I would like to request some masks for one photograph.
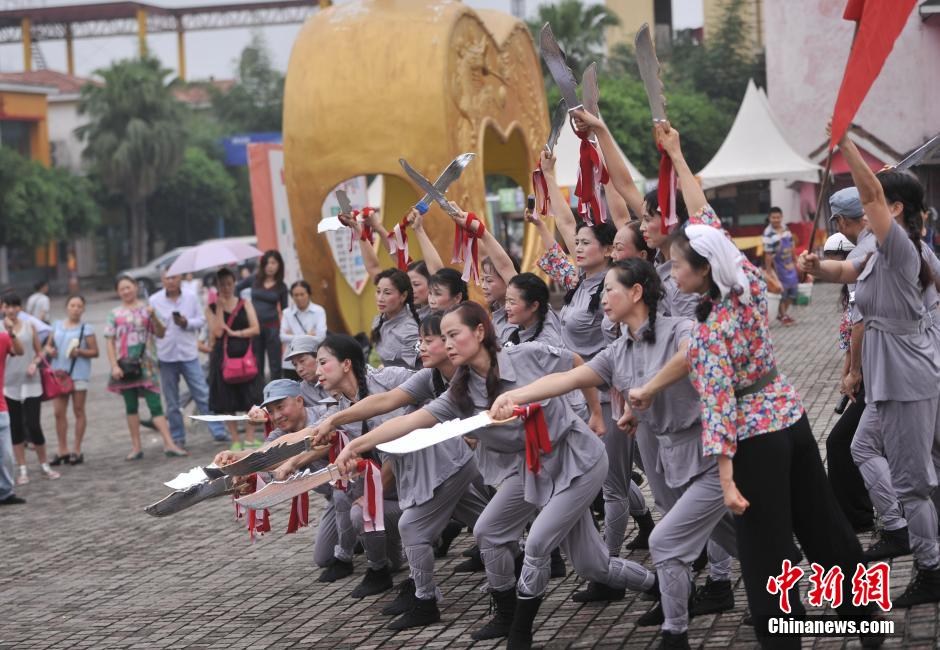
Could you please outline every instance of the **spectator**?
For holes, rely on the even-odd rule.
[[[20,296],[9,292],[3,299],[4,317],[16,322],[9,334],[18,340],[25,354],[12,359],[6,364],[3,391],[9,413],[14,456],[18,466],[17,485],[28,484],[25,444],[27,440],[33,444],[44,474],[48,479],[57,479],[60,475],[48,465],[40,416],[42,385],[39,365],[42,360],[42,348],[36,331],[29,323],[17,318],[22,306]]]
[[[140,434],[139,399],[144,399],[150,412],[153,425],[163,438],[165,455],[169,457],[188,456],[187,452],[174,443],[162,407],[156,357],[152,334],[158,338],[164,337],[166,327],[155,315],[154,309],[138,299],[138,283],[130,276],[120,276],[115,286],[122,303],[110,311],[104,332],[111,369],[111,377],[107,390],[120,394],[124,399],[126,416],[132,444],[132,452],[125,458],[131,462],[143,458]]]
[[[11,429],[8,407],[3,395],[3,381],[8,356],[18,356],[23,354],[24,350],[16,337],[12,335],[16,320],[4,317],[4,328],[0,333],[0,506],[24,504],[25,500],[17,496],[14,491],[13,475],[11,471],[12,461]]]
[[[25,311],[36,318],[46,323],[49,323],[50,309],[51,307],[48,295],[49,291],[49,282],[44,279],[37,282],[34,287],[34,293],[29,296],[26,303]]]
[[[326,311],[319,305],[311,302],[311,287],[306,281],[300,280],[293,283],[290,288],[290,293],[294,303],[284,314],[280,329],[280,340],[285,351],[295,336],[302,335],[308,335],[314,337],[318,343],[325,338],[327,331]],[[299,379],[290,361],[284,361],[283,374],[285,378],[297,380]]]
[[[181,290],[182,279],[179,275],[168,276],[164,270],[162,277],[163,288],[148,299],[159,320],[166,324],[166,331],[163,337],[157,340],[157,356],[171,435],[175,444],[185,448],[186,434],[181,408],[179,387],[180,377],[184,379],[200,414],[210,414],[208,402],[209,391],[205,376],[199,361],[198,336],[206,321],[197,296]],[[217,421],[208,424],[212,437],[219,442],[227,442],[229,439],[222,424]]]
[[[261,401],[262,374],[260,370],[261,363],[258,359],[259,373],[252,381],[236,384],[229,384],[223,379],[222,368],[224,357],[223,348],[229,357],[237,358],[254,353],[250,340],[259,334],[258,318],[251,302],[235,296],[235,277],[231,270],[224,268],[217,273],[218,296],[214,304],[210,305],[206,313],[210,338],[209,405],[214,413],[230,414],[249,411],[254,404]],[[232,440],[231,451],[241,451],[246,447],[259,447],[261,442],[256,440],[253,424],[248,425],[245,444],[241,442],[236,422],[226,422]]]
[[[794,303],[798,295],[798,287],[799,281],[796,265],[796,255],[793,235],[783,223],[783,214],[781,209],[777,207],[771,207],[768,218],[769,223],[763,233],[764,265],[768,274],[776,276],[782,288],[782,293],[777,318],[786,326],[794,325],[795,320],[787,313],[790,305]]]
[[[80,295],[69,296],[66,305],[67,318],[54,323],[51,335],[47,341],[45,351],[52,359],[51,368],[68,372],[74,383],[72,394],[57,397],[53,403],[58,443],[58,451],[49,465],[56,466],[64,464],[75,465],[83,463],[82,443],[87,423],[85,407],[92,360],[100,355],[94,330],[91,324],[83,322],[86,300]],[[67,408],[71,398],[75,425],[73,452],[69,452],[67,436],[68,428]]]
[[[279,334],[282,315],[288,306],[288,289],[284,282],[284,265],[282,256],[275,250],[268,250],[262,256],[252,282],[245,278],[236,289],[240,293],[250,287],[250,300],[259,323],[260,330],[252,342],[262,383],[265,372],[265,355],[270,367],[270,376],[272,380],[280,377],[282,367],[280,338]]]

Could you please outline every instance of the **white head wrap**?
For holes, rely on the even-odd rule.
[[[711,226],[695,224],[686,227],[685,232],[690,242],[692,249],[705,258],[711,267],[711,276],[721,292],[721,297],[725,298],[733,292],[737,295],[742,303],[747,304],[751,301],[749,280],[743,269],[745,257],[723,231]]]

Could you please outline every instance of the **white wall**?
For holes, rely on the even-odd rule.
[[[74,134],[75,129],[87,122],[86,118],[78,115],[78,99],[59,100],[54,96],[50,96],[48,107],[48,125],[50,146],[52,147],[53,164],[58,167],[64,167],[76,172],[83,169],[81,157],[83,145]]]

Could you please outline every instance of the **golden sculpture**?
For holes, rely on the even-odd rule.
[[[530,175],[548,131],[546,103],[538,55],[526,26],[505,12],[476,11],[459,2],[416,0],[356,0],[342,5],[323,8],[303,26],[292,51],[286,79],[284,125],[285,174],[296,244],[303,272],[313,286],[315,300],[326,308],[332,331],[368,331],[375,309],[371,290],[357,296],[340,277],[325,237],[316,233],[322,205],[329,192],[343,180],[365,174],[384,174],[383,220],[389,228],[421,197],[399,167],[398,158],[405,157],[419,172],[432,179],[459,153],[471,151],[479,155],[447,193],[468,211],[485,214],[484,176],[503,173],[524,188],[530,188]],[[427,230],[446,262],[452,249],[453,223],[434,205],[425,220]],[[532,266],[536,236],[527,234],[525,267]],[[388,267],[394,264],[383,249],[379,257]],[[412,257],[418,253],[416,244],[410,244]]]

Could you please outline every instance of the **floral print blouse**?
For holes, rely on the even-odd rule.
[[[545,252],[537,261],[537,266],[559,285],[566,290],[570,290],[576,287],[580,278],[578,270],[571,262],[558,243],[554,242],[552,248]]]
[[[851,331],[852,325],[850,311],[849,309],[844,309],[842,313],[839,329],[839,347],[840,351],[847,351],[850,349],[851,341]]]
[[[703,454],[734,456],[738,441],[764,433],[780,430],[795,424],[803,415],[802,403],[796,391],[782,373],[770,384],[757,393],[736,398],[735,391],[752,385],[776,367],[769,326],[766,287],[759,270],[745,260],[744,271],[748,278],[752,301],[744,306],[734,294],[716,302],[707,320],[693,328],[689,348],[690,379],[702,398]],[[721,227],[721,222],[711,206],[707,205],[689,218],[689,223]]]
[[[142,376],[134,380],[116,380],[111,376],[107,390],[117,393],[132,388],[141,388],[154,392],[160,393],[159,373],[153,329],[147,305],[139,304],[132,308],[127,307],[122,304],[110,311],[103,333],[105,337],[114,339],[116,353],[119,359],[141,359]]]

